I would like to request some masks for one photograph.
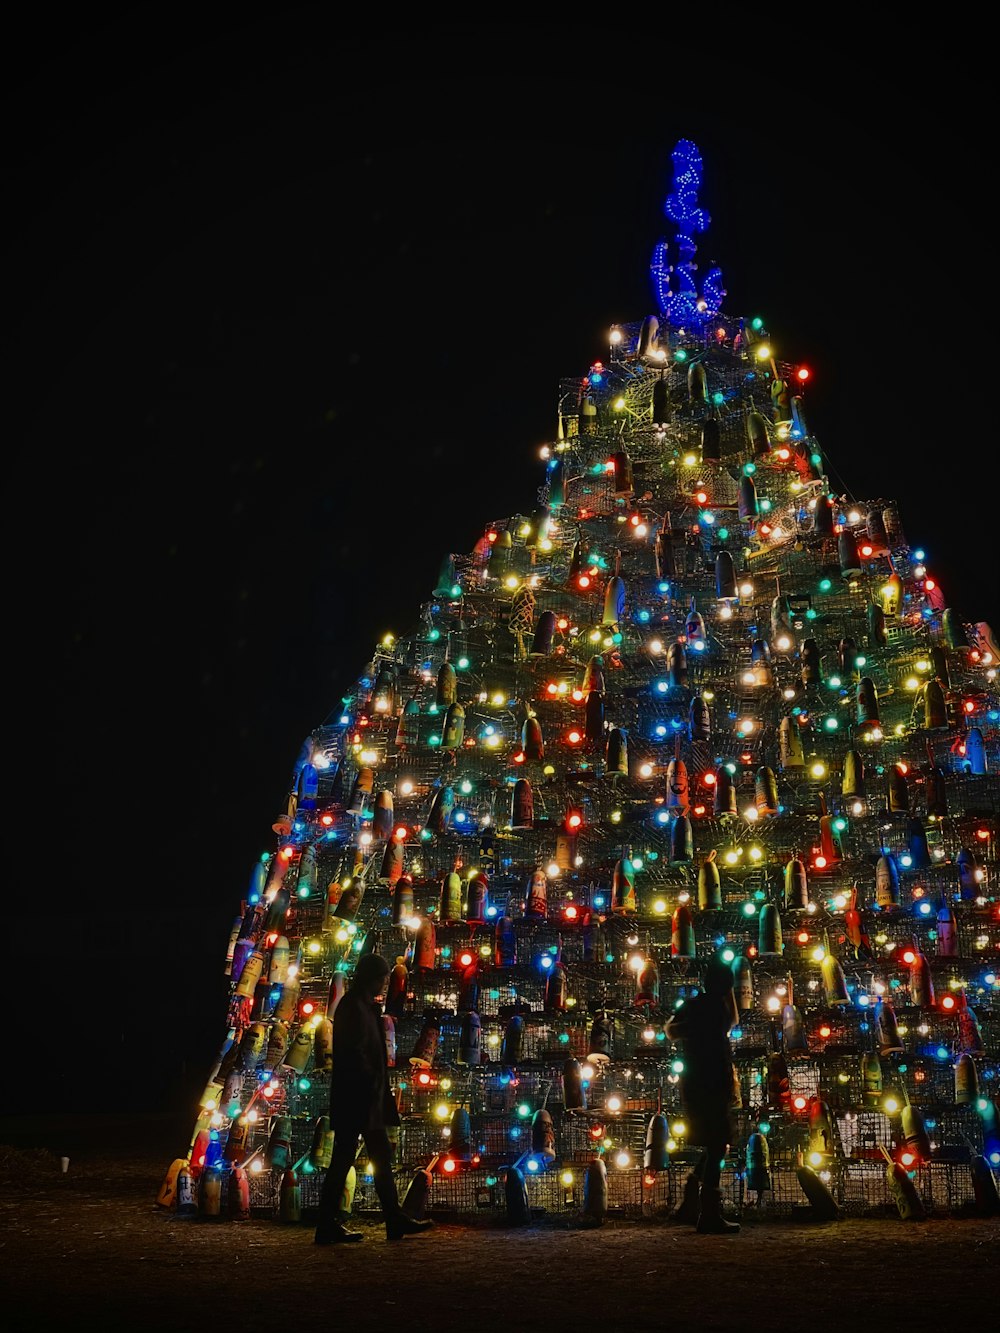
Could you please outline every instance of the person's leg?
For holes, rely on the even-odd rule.
[[[366,1151],[372,1166],[374,1185],[385,1220],[387,1240],[399,1240],[407,1235],[420,1233],[431,1228],[434,1224],[428,1219],[418,1221],[407,1216],[401,1209],[392,1168],[392,1149],[384,1124],[368,1126],[363,1132]]]
[[[723,1217],[720,1183],[722,1162],[731,1141],[732,1130],[727,1109],[712,1118],[706,1126],[705,1161],[699,1199],[699,1211],[696,1227],[698,1232],[713,1234],[734,1234],[740,1230],[739,1224],[730,1222]]]
[[[330,1166],[326,1173],[319,1200],[316,1239],[318,1243],[330,1243],[337,1240],[361,1239],[361,1233],[347,1231],[339,1219],[340,1205],[349,1171],[355,1160],[360,1131],[355,1130],[344,1133],[338,1131],[335,1136]]]
[[[699,1211],[699,1194],[702,1181],[702,1176],[707,1158],[704,1151],[685,1179],[681,1201],[673,1215],[673,1221],[694,1225],[697,1223]]]

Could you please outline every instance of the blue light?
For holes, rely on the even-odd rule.
[[[600,384],[603,380],[603,376],[598,372],[592,372],[589,377],[590,384]]]
[[[664,680],[656,681],[656,691],[662,693],[666,693],[669,687],[668,682]]]
[[[667,727],[661,723],[654,728],[654,734],[658,737],[664,737],[667,733]]]
[[[908,867],[912,865],[912,857],[907,853],[903,853],[899,859],[901,866]]]
[[[691,645],[696,652],[704,652],[706,645],[701,639],[694,641]]]
[[[949,1059],[950,1053],[946,1047],[938,1046],[935,1052],[937,1059],[944,1061]]]
[[[932,911],[932,905],[925,900],[920,902],[918,909],[921,915],[929,915]]]
[[[536,1173],[540,1170],[540,1162],[536,1158],[532,1157],[527,1160],[526,1165],[529,1172]]]
[[[664,202],[664,213],[679,227],[674,238],[677,249],[677,259],[672,258],[668,242],[660,240],[654,248],[651,270],[654,292],[662,316],[675,326],[701,324],[715,317],[726,294],[722,286],[722,271],[714,266],[706,273],[700,296],[693,277],[697,267],[693,260],[697,248],[693,236],[706,229],[710,222],[710,214],[697,206],[697,193],[701,183],[702,161],[699,149],[689,140],[678,140],[672,152],[673,174],[672,189]]]
[[[548,969],[552,967],[553,961],[552,957],[545,953],[540,960],[540,964],[543,969]]]
[[[596,895],[593,901],[594,906],[600,908],[605,906],[606,898],[602,895]]]
[[[663,825],[669,823],[670,817],[669,813],[665,810],[659,810],[656,816],[656,823]]]
[[[871,1002],[870,996],[864,993],[858,994],[857,1002],[858,1006],[864,1008],[869,1006]]]
[[[345,714],[340,716],[339,721],[341,725],[349,725],[350,721],[349,715]]]
[[[491,904],[487,909],[486,913],[488,917],[495,917],[497,914],[497,907]]]
[[[667,593],[670,589],[670,585],[668,581],[662,581],[658,583],[658,591],[663,594]]]
[[[462,824],[466,822],[467,816],[465,812],[461,810],[454,813],[454,821],[457,823]]]
[[[650,611],[643,609],[638,612],[638,620],[642,623],[647,623],[650,619]]]
[[[912,559],[918,563],[922,563],[925,559],[925,552],[921,547],[912,551]]]
[[[521,1130],[517,1127],[513,1127],[510,1131],[510,1138],[515,1141],[519,1139],[521,1135]]]

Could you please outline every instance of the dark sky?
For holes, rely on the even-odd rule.
[[[729,314],[763,315],[779,356],[812,367],[806,410],[841,491],[897,500],[910,541],[924,545],[950,605],[998,625],[995,546],[990,526],[998,479],[988,383],[995,336],[981,293],[992,269],[978,243],[990,183],[973,101],[947,51],[938,51],[933,89],[919,72],[887,75],[877,45],[854,53],[850,79],[824,83],[791,33],[781,51],[733,52],[731,72],[679,52],[634,74],[607,56],[603,31],[376,23],[347,32],[310,6],[242,27],[143,5],[32,33],[16,61],[7,210],[18,239],[9,252],[18,316],[11,382],[20,439],[8,506],[19,549],[20,684],[10,709],[31,736],[22,814],[32,815],[49,868],[28,907],[28,938],[47,940],[48,977],[118,997],[102,1008],[110,1044],[152,1050],[149,1097],[167,1101],[222,1037],[221,953],[253,859],[268,848],[301,740],[335,708],[383,631],[409,629],[447,551],[468,551],[490,520],[532,507],[542,476],[537,447],[554,436],[558,385],[606,354],[608,326],[653,312],[649,255],[669,227],[661,212],[675,141],[693,138],[705,159],[701,202],[714,218],[698,254],[723,266]],[[69,1053],[57,1076],[64,1084],[83,1057]]]

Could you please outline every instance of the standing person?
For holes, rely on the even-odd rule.
[[[707,966],[702,991],[690,999],[667,1021],[666,1035],[682,1045],[684,1068],[681,1079],[682,1101],[688,1125],[689,1141],[702,1149],[702,1155],[686,1181],[683,1200],[675,1215],[677,1220],[696,1223],[698,1233],[733,1234],[740,1230],[739,1225],[724,1219],[720,1183],[722,1160],[735,1135],[731,1110],[734,1088],[734,1070],[729,1034],[738,1021],[732,970],[720,958],[713,958]]]
[[[394,1241],[429,1229],[433,1222],[410,1219],[400,1208],[391,1162],[392,1152],[386,1129],[387,1123],[398,1123],[398,1113],[388,1080],[386,1047],[379,998],[384,991],[389,972],[388,963],[378,954],[366,954],[359,958],[352,983],[336,1008],[333,1023],[333,1051],[330,1096],[331,1125],[335,1136],[331,1161],[321,1192],[315,1244],[324,1245],[362,1241],[363,1233],[349,1231],[337,1216],[347,1176],[357,1154],[359,1137],[364,1137],[365,1149],[372,1164],[374,1184],[385,1220],[387,1240]]]

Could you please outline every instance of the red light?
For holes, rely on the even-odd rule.
[[[442,1163],[442,1168],[445,1173],[453,1173],[456,1168],[456,1163],[455,1159],[449,1158],[445,1158]]]
[[[656,1182],[656,1176],[654,1172],[650,1171],[645,1171],[643,1177],[643,1183],[646,1188],[652,1188]]]
[[[359,720],[359,727],[365,727],[369,725],[369,717],[362,715]]]
[[[588,589],[591,581],[589,576],[585,574],[581,574],[577,580],[578,587],[581,589]]]
[[[750,958],[757,956],[758,950],[756,945],[750,944],[746,950],[747,956],[752,957]]]
[[[306,1016],[311,1015],[315,1009],[315,1004],[311,1001],[307,1000],[302,1003],[301,1008],[301,1013]]]
[[[567,818],[567,826],[571,829],[576,829],[580,828],[583,822],[582,815],[576,812],[571,812]]]
[[[828,865],[827,858],[821,855],[815,858],[815,867],[818,869],[823,869]]]
[[[804,945],[809,941],[810,935],[805,931],[800,931],[796,937],[799,944]]]
[[[793,1099],[793,1106],[795,1110],[802,1111],[806,1109],[807,1105],[807,1099],[803,1096],[798,1096]]]
[[[708,500],[708,494],[703,490],[699,490],[694,497],[698,504],[705,504]]]
[[[933,579],[927,578],[925,581],[925,588],[929,591],[935,589],[937,585]]]
[[[574,689],[571,696],[574,702],[582,702],[584,698],[584,694],[582,690],[578,689]]]
[[[558,693],[558,688],[557,684],[553,683],[549,683],[546,687],[546,691],[549,695],[553,696]]]
[[[808,368],[803,366],[796,371],[796,377],[800,382],[804,382],[809,379],[811,373]]]
[[[715,785],[717,781],[716,774],[710,771],[703,775],[701,780],[704,785],[711,787]]]
[[[819,1033],[820,1037],[824,1039],[829,1039],[832,1029],[826,1025],[820,1026]]]
[[[272,947],[277,942],[278,936],[278,932],[271,932],[266,938],[266,942],[269,947]]]
[[[460,965],[464,968],[470,967],[474,961],[474,956],[467,952],[463,952],[460,956],[459,961]]]
[[[697,816],[703,816],[706,812],[706,807],[700,803],[693,808],[693,813]]]
[[[481,1160],[480,1154],[474,1154],[471,1160],[473,1166],[478,1166]]]
[[[430,1075],[426,1073],[419,1073],[417,1080],[421,1085],[425,1086],[429,1084],[431,1080]]]
[[[972,714],[975,710],[975,705],[973,701],[968,700],[964,702],[963,707],[966,714]]]
[[[771,531],[771,527],[766,523],[760,524],[760,530],[761,534],[765,536],[769,535]]]
[[[565,907],[564,912],[565,917],[569,920],[576,920],[578,916],[578,909],[575,905],[571,904]]]
[[[911,1166],[916,1160],[916,1158],[914,1154],[910,1152],[902,1152],[900,1160],[905,1167]]]
[[[568,743],[575,745],[580,743],[582,739],[582,734],[575,730],[568,733],[567,738]]]
[[[989,837],[989,831],[985,829],[976,829],[975,835],[979,840],[986,841]]]
[[[637,513],[630,516],[629,522],[633,526],[638,526],[640,521],[640,517]]]
[[[873,553],[874,549],[870,544],[866,543],[860,547],[860,554],[864,557],[870,557]]]
[[[896,766],[901,775],[905,776],[908,771],[908,765],[904,762],[899,762]]]
[[[334,821],[333,816],[328,813],[324,813],[320,818],[321,824],[325,827],[330,827]]]
[[[604,1126],[601,1124],[595,1124],[590,1127],[589,1132],[591,1139],[598,1140],[602,1138],[604,1134]]]
[[[394,831],[394,838],[398,841],[404,841],[408,835],[408,829],[404,826],[398,826]]]
[[[569,621],[565,618],[560,618],[557,622],[557,628],[561,631],[565,631],[569,626]]]
[[[902,953],[902,959],[905,964],[910,965],[914,964],[916,960],[916,956],[913,950],[908,949]]]
[[[292,858],[295,850],[293,846],[288,845],[282,848],[280,855],[286,861]]]
[[[782,461],[787,461],[790,456],[790,450],[786,447],[782,447],[777,450],[777,457]]]
[[[523,764],[525,761],[525,754],[522,752],[517,752],[513,757],[513,762],[517,764]]]
[[[946,995],[942,997],[941,1004],[942,1009],[949,1011],[955,1008],[956,1002],[954,997],[950,995]]]
[[[494,543],[498,537],[498,533],[492,530],[487,533],[487,539],[490,543]]]

